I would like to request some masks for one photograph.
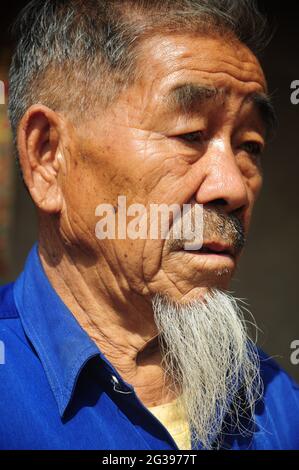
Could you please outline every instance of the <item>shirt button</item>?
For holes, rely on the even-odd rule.
[[[126,389],[122,388],[122,387],[119,381],[115,375],[111,376],[111,381],[113,385],[113,390],[116,392],[124,394],[130,394],[133,392],[130,390]]]
[[[112,383],[116,385],[120,384],[119,383],[119,381],[116,376],[112,376],[111,379],[112,379]]]

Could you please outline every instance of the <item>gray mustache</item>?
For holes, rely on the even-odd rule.
[[[227,214],[217,209],[204,208],[203,218],[204,222],[204,241],[219,241],[231,245],[235,253],[238,254],[243,248],[246,242],[245,229],[240,219],[235,214]]]
[[[215,208],[203,207],[203,238],[204,244],[211,242],[219,242],[230,246],[234,255],[237,255],[242,250],[246,243],[245,230],[241,221],[235,214],[227,214],[219,209]],[[182,238],[180,239],[170,239],[170,250],[180,250],[189,241]],[[192,220],[194,220],[194,213],[192,213]]]

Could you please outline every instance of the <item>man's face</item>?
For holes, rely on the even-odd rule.
[[[265,145],[266,127],[254,96],[266,92],[265,78],[257,59],[244,45],[215,38],[178,36],[152,37],[143,47],[141,62],[142,78],[122,94],[116,103],[100,116],[83,124],[75,130],[73,149],[69,156],[64,189],[66,208],[62,215],[62,228],[67,237],[92,250],[99,270],[110,269],[122,290],[135,292],[149,297],[158,292],[166,294],[179,301],[201,296],[210,287],[227,288],[240,254],[241,246],[235,245],[236,219],[247,236],[253,206],[262,184],[259,153]],[[166,239],[154,240],[149,237],[145,240],[97,240],[95,234],[96,219],[95,210],[99,204],[107,203],[117,207],[118,196],[126,196],[128,205],[138,203],[149,208],[151,204],[187,204],[192,201],[205,206],[209,229],[204,234],[210,253],[189,252],[172,245]],[[220,250],[226,254],[214,254]]]

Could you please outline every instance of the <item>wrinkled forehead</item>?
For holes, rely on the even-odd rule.
[[[153,96],[156,93],[164,95],[174,86],[178,86],[182,83],[198,81],[217,88],[245,96],[254,93],[267,93],[267,83],[261,66],[257,58],[246,46],[234,38],[229,37],[205,36],[174,35],[170,36],[155,36],[146,41],[143,46],[139,65],[143,90]]]

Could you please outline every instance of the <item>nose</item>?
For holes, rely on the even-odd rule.
[[[236,211],[241,211],[249,206],[249,199],[248,188],[246,184],[246,178],[241,171],[236,158],[230,145],[228,146],[223,143],[218,141],[204,157],[206,163],[205,172],[205,176],[196,194],[196,199],[199,204],[208,205],[206,204],[218,206],[221,205],[223,210],[228,213]]]

